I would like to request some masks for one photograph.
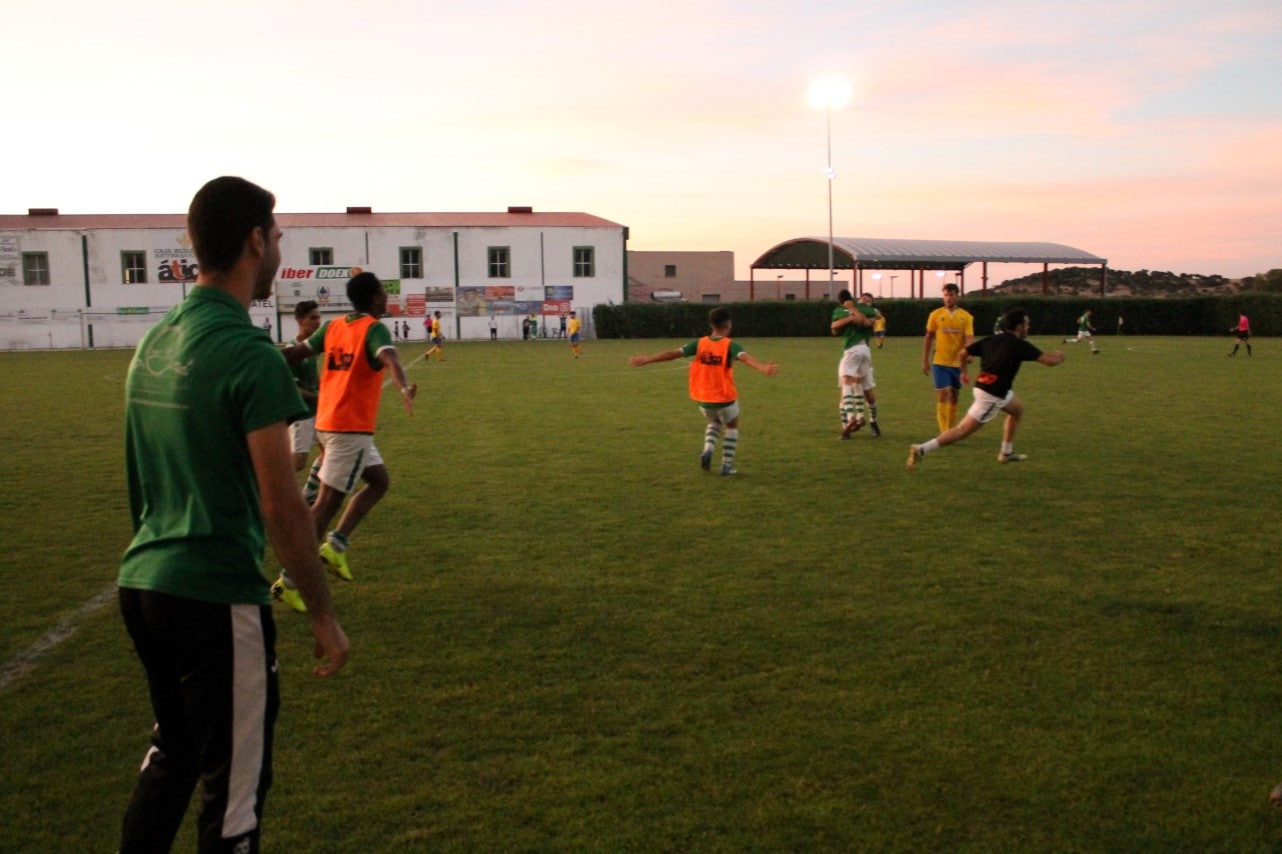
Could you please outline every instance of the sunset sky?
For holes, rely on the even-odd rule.
[[[1112,268],[1245,276],[1282,266],[1282,4],[1275,0],[1074,0],[721,2],[654,0],[647,4],[516,2],[205,0],[6,0],[0,65],[10,117],[3,147],[9,167],[0,186],[0,213],[55,206],[65,213],[182,212],[198,185],[218,174],[240,174],[275,192],[282,212],[340,211],[352,204],[382,211],[490,211],[523,204],[542,211],[585,211],[629,226],[634,250],[732,250],[740,279],[756,257],[787,238],[827,235],[826,133],[823,111],[810,106],[806,90],[820,76],[848,80],[853,99],[831,117],[835,231],[838,236],[1059,242],[1108,258]],[[993,281],[1028,272],[998,268]]]

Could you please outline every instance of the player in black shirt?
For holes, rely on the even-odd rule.
[[[997,458],[1000,463],[1023,462],[1027,456],[1013,452],[1013,437],[1024,411],[1022,403],[1013,391],[1013,382],[1023,362],[1034,361],[1052,367],[1064,362],[1065,354],[1061,351],[1045,353],[1026,340],[1029,323],[1027,313],[1021,309],[1012,309],[1002,316],[1000,332],[970,344],[965,348],[966,358],[979,357],[981,365],[975,380],[974,402],[967,413],[957,425],[924,443],[911,445],[906,467],[913,472],[924,455],[946,445],[952,444],[975,432],[1000,412],[1005,412],[1002,448]]]

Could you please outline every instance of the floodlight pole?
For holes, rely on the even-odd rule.
[[[828,247],[829,283],[828,298],[830,302],[834,299],[835,277],[833,214],[833,185],[836,175],[832,165],[831,125],[832,100],[831,95],[826,99],[825,106],[827,146],[827,164],[826,173],[827,177],[828,211],[828,234],[829,238]]]

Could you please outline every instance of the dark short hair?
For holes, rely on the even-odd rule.
[[[837,303],[843,303],[853,299],[852,293],[846,289],[842,289],[837,296]]]
[[[708,316],[711,327],[721,327],[730,321],[730,311],[722,305],[714,308],[710,311]]]
[[[318,303],[313,300],[303,300],[296,304],[294,312],[296,319],[300,320],[302,319],[318,308]]]
[[[371,272],[362,272],[349,279],[346,286],[346,292],[349,300],[356,309],[361,312],[368,312],[373,306],[374,299],[382,289],[382,284],[376,275]]]
[[[1001,322],[1001,328],[1005,331],[1013,331],[1028,320],[1027,312],[1021,308],[1015,308],[1009,310],[1002,315]]]
[[[187,227],[199,267],[206,272],[226,272],[232,269],[243,250],[245,241],[255,228],[262,228],[265,239],[274,224],[275,196],[268,191],[242,178],[223,176],[207,182],[194,196],[188,210]]]
[[[959,293],[959,287],[954,283],[947,283],[943,285],[942,290],[944,292],[948,292]]]

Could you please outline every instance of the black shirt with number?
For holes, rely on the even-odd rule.
[[[975,381],[976,387],[1003,399],[1011,388],[1022,363],[1028,361],[1035,361],[1042,355],[1042,351],[1026,340],[1008,332],[1002,332],[971,343],[966,348],[967,354],[980,359],[980,369]]]

